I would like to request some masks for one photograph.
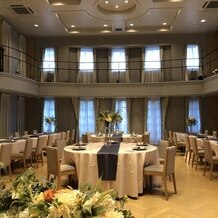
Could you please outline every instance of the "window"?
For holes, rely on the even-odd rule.
[[[161,62],[163,57],[163,49],[157,46],[153,47],[146,47],[145,50],[144,54],[142,54],[142,57],[144,61],[144,71],[142,71],[142,82],[161,82],[163,78],[161,66]]]
[[[160,70],[161,68],[161,56],[160,47],[148,47],[146,48],[145,49],[145,55],[144,70],[147,71]]]
[[[147,131],[150,132],[150,142],[153,144],[158,144],[161,138],[161,110],[160,99],[149,99],[148,102],[147,119]]]
[[[55,102],[54,98],[47,98],[44,101],[43,119],[44,120],[43,125],[43,132],[54,132],[55,130],[55,123],[51,123],[51,124],[46,123],[44,119],[45,119],[45,117],[49,118],[51,117],[55,118]]]
[[[188,70],[199,70],[199,61],[200,63],[199,56],[199,46],[197,45],[187,45],[186,52],[186,65]]]
[[[126,58],[125,49],[123,48],[114,48],[112,49],[111,60],[111,71],[114,72],[125,72],[126,70]]]
[[[122,122],[118,124],[118,130],[120,131],[124,131],[122,132],[127,133],[128,131],[128,123],[127,108],[127,103],[126,99],[116,99],[115,110],[117,112],[119,112],[122,118]]]
[[[199,99],[196,97],[192,97],[194,98],[189,98],[188,109],[188,115],[189,117],[193,117],[197,120],[197,124],[194,126],[192,126],[192,131],[195,132],[200,132],[201,128],[201,124],[200,111]],[[190,126],[187,128],[189,128],[188,130],[190,131]]]
[[[56,64],[55,62],[56,58],[55,59],[56,54],[54,53],[56,53],[54,48],[46,48],[44,49],[43,60],[43,72],[55,72]]]
[[[79,114],[79,136],[82,137],[82,133],[83,134],[87,132],[91,132],[94,133],[95,131],[95,112],[94,99],[80,99]]]
[[[81,48],[80,51],[80,57],[79,68],[80,72],[93,72],[94,68],[94,58],[93,49],[91,48]]]

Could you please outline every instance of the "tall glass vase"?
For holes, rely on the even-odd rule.
[[[107,123],[105,126],[105,144],[106,146],[110,146],[111,144],[111,127],[110,123]]]

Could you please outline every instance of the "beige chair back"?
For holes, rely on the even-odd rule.
[[[186,149],[187,151],[191,151],[191,148],[189,138],[187,134],[184,134],[184,141],[186,145]]]
[[[175,146],[169,146],[171,147],[167,147],[166,158],[165,162],[164,163],[164,172],[165,176],[173,175],[171,174],[174,173],[175,166],[175,162],[176,148]]]
[[[213,137],[216,137],[217,139],[217,131],[213,131],[212,133]]]
[[[34,141],[34,139],[32,138],[28,138],[30,139],[26,139],[26,143],[25,147],[24,156],[25,159],[31,158],[32,154],[32,149]]]
[[[67,130],[66,134],[66,138],[67,144],[70,144],[70,130]]]
[[[82,134],[82,143],[88,143],[88,135],[86,134]]]
[[[168,148],[170,146],[170,142],[166,140],[160,140],[158,148],[159,156],[161,158],[166,159],[167,146]]]
[[[211,163],[211,162],[213,159],[211,147],[210,142],[209,140],[203,140],[204,145],[205,157],[205,158],[207,162]]]
[[[5,167],[10,166],[11,162],[11,156],[12,148],[12,144],[10,143],[8,144],[2,144],[0,148],[0,162],[4,163],[4,165],[7,166]]]
[[[67,144],[67,141],[64,139],[59,139],[61,140],[56,140],[55,147],[57,147],[58,151],[58,159],[61,159],[62,158],[62,154],[65,146],[66,148]]]
[[[14,135],[16,137],[20,137],[20,133],[19,132],[15,132]]]
[[[39,136],[38,138],[36,147],[35,154],[39,154],[43,153],[43,148],[45,148],[47,144],[47,136],[45,135],[41,135],[43,136]]]
[[[60,173],[60,162],[58,158],[58,151],[57,147],[55,147],[47,146],[46,152],[47,156],[47,168],[48,174],[50,174],[58,176]]]
[[[142,136],[142,142],[149,144],[150,142],[150,133],[149,132],[145,132]]]
[[[75,130],[74,128],[71,132],[70,143],[73,144],[75,143]]]
[[[24,136],[28,135],[28,131],[26,129],[23,134],[24,134]]]
[[[61,139],[66,139],[66,132],[61,132]]]
[[[169,140],[172,147],[174,145],[173,132],[174,131],[169,131]]]
[[[193,150],[193,154],[198,154],[197,140],[195,139],[197,139],[196,136],[194,136],[190,135],[189,137],[188,135],[190,146]]]

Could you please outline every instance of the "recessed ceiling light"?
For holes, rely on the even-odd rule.
[[[125,0],[125,3],[128,3],[128,0]]]
[[[131,22],[130,26],[134,26],[133,22],[132,24]]]
[[[201,22],[202,23],[206,22],[206,20],[204,19],[202,19]]]
[[[104,23],[104,27],[107,27],[109,25],[105,24]]]
[[[35,24],[34,27],[39,27],[39,25],[37,24]]]
[[[107,4],[110,2],[106,1],[104,2]]]
[[[72,28],[75,28],[75,25],[71,25]]]
[[[116,4],[115,8],[119,8],[118,4],[117,6]]]
[[[163,22],[163,25],[167,25],[167,23],[165,22]]]

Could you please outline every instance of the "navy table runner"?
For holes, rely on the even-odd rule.
[[[98,151],[97,156],[98,168],[99,178],[100,176],[102,180],[116,180],[117,164],[118,159],[118,155],[120,144],[119,142],[113,142],[111,145],[107,146],[107,145],[102,146],[102,148]]]

